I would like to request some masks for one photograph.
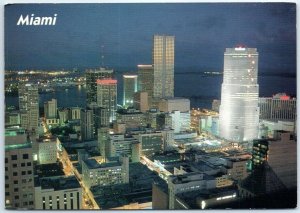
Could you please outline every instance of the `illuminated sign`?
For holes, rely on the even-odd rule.
[[[284,95],[280,97],[280,100],[290,100],[290,96]]]

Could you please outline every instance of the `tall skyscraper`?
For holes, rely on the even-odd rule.
[[[154,74],[153,65],[138,65],[138,91],[142,93],[146,92],[148,97],[147,105],[150,107],[152,106],[153,91],[154,85]],[[143,104],[145,103],[140,103]]]
[[[82,109],[80,114],[81,116],[81,124],[80,122],[81,128],[81,134],[82,140],[90,140],[94,138],[94,119],[93,110],[83,109]]]
[[[48,118],[57,118],[57,100],[55,99],[53,99],[44,103],[44,109],[45,117]]]
[[[154,80],[154,74],[153,65],[138,65],[138,91],[145,92],[149,93],[148,94],[148,96],[153,96]]]
[[[123,75],[123,106],[129,107],[127,106],[133,106],[133,103],[134,93],[137,92],[137,75]]]
[[[27,130],[37,130],[38,126],[39,114],[39,101],[38,86],[33,84],[28,84],[20,83],[19,86],[19,107],[21,115],[21,126]]]
[[[99,79],[108,79],[113,78],[113,70],[109,70],[104,68],[99,68],[101,69],[90,70],[86,70],[85,77],[86,75],[86,95],[87,103],[88,105],[92,103],[97,103],[97,85],[96,81]]]
[[[223,82],[221,92],[220,119],[220,137],[237,142],[248,141],[258,138],[259,115],[258,98],[259,87],[257,83],[258,61],[258,53],[256,48],[235,47],[237,48],[226,48],[226,51],[224,55],[224,71]]]
[[[101,80],[97,80],[97,105],[108,110],[109,117],[109,121],[112,122],[114,120],[115,120],[116,115],[117,103],[117,80],[113,79],[103,79]]]
[[[174,46],[175,36],[158,35],[154,35],[153,52],[153,57],[154,79],[154,85],[153,98],[159,98],[174,97]]]

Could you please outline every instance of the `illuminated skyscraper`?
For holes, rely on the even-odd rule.
[[[147,105],[151,106],[152,105],[152,101],[154,84],[154,76],[153,65],[138,65],[138,91],[143,93],[146,92],[148,97],[148,101]]]
[[[123,106],[133,106],[133,103],[134,93],[137,92],[137,75],[123,75]]]
[[[38,86],[33,84],[25,84],[21,83],[20,85],[19,83],[19,107],[21,115],[21,126],[27,130],[31,131],[32,130],[37,130],[38,126],[39,112],[39,101]]]
[[[97,105],[100,107],[107,109],[109,116],[109,120],[111,123],[114,119],[115,120],[116,115],[117,103],[117,80],[113,79],[104,79],[100,80],[97,80]]]
[[[174,97],[174,46],[175,36],[156,35],[154,36],[153,51],[153,57],[154,79],[154,85],[153,98],[159,98]]]
[[[226,48],[226,51],[224,55],[224,74],[221,92],[220,119],[220,137],[237,142],[247,141],[258,138],[259,115],[258,98],[259,87],[257,83],[258,61],[258,53],[256,48],[235,47],[237,48]]]
[[[86,76],[86,96],[87,103],[88,105],[92,103],[97,103],[97,85],[96,81],[99,79],[108,79],[113,78],[113,70],[109,70],[104,68],[99,68],[101,69],[91,70],[86,70],[85,76]]]

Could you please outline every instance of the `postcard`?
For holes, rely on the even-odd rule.
[[[146,210],[241,209],[289,209],[297,207],[297,177],[296,54],[296,3],[84,3],[56,4],[5,4],[5,57],[5,199],[5,208],[17,210]]]

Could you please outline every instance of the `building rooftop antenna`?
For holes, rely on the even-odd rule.
[[[101,67],[105,68],[104,67],[104,45],[101,45]]]

